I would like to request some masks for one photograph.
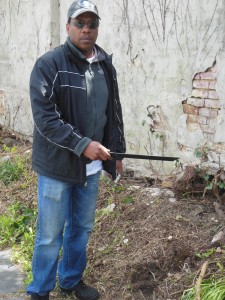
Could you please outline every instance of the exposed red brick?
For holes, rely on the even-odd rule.
[[[219,100],[205,99],[205,107],[209,108],[220,109],[221,109],[221,102]]]
[[[205,125],[207,124],[208,117],[204,117],[202,116],[189,114],[187,118],[187,122],[190,123],[206,124]]]
[[[209,90],[210,89],[214,90],[213,89],[215,90],[217,81],[215,80],[210,80]]]
[[[193,80],[193,87],[199,89],[197,88],[202,89],[211,89],[211,90],[215,89],[216,85],[216,80]]]
[[[183,109],[184,113],[189,114],[198,115],[199,111],[199,108],[195,106],[187,104],[183,104]]]
[[[214,66],[210,68],[204,72],[200,72],[195,75],[194,78],[195,79],[216,79],[216,65],[214,65]]]
[[[187,99],[187,104],[192,105],[198,107],[204,107],[205,102],[204,99],[197,98],[193,97],[191,97]]]
[[[201,99],[207,98],[212,99],[216,99],[218,100],[219,98],[217,92],[215,90],[193,89],[192,93],[192,97],[199,98],[203,98]]]
[[[193,80],[193,87],[196,88],[205,89],[209,89],[210,84],[210,80]]]
[[[206,71],[208,72],[204,72],[200,73],[200,79],[216,79],[216,72],[210,71]]]
[[[208,90],[198,89],[193,89],[192,92],[192,97],[199,98],[203,98],[201,99],[208,98]]]
[[[219,97],[216,91],[214,90],[209,90],[208,93],[208,98],[211,99],[219,99]]]

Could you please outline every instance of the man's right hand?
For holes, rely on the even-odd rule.
[[[92,160],[108,160],[112,159],[111,155],[109,154],[110,150],[106,148],[101,144],[99,142],[93,141],[86,147],[86,148],[83,152],[84,156]]]

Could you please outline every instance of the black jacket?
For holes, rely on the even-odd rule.
[[[37,60],[32,71],[30,81],[30,94],[34,123],[32,162],[33,170],[42,175],[57,179],[79,184],[83,184],[86,180],[86,168],[87,158],[76,152],[75,148],[86,148],[84,134],[86,125],[88,121],[86,117],[86,104],[87,96],[85,78],[84,74],[85,70],[86,59],[81,55],[75,55],[70,50],[67,43],[49,51]],[[100,62],[102,68],[104,72],[109,92],[109,97],[107,107],[107,121],[104,132],[103,145],[112,151],[125,152],[125,145],[121,106],[119,97],[116,73],[111,61],[111,56],[107,55],[101,48],[96,45],[98,51],[102,51],[106,59]],[[115,160],[103,162],[104,169],[115,178]]]

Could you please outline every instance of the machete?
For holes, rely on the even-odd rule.
[[[174,157],[158,156],[145,155],[129,154],[125,153],[109,152],[111,156],[115,159],[129,158],[138,159],[153,160],[170,161],[178,160],[179,159],[178,157]]]

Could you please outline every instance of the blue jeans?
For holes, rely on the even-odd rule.
[[[32,264],[33,280],[27,287],[27,294],[35,294],[44,295],[54,289],[55,285],[57,270],[58,267],[58,275],[59,285],[65,289],[69,289],[76,285],[82,278],[83,271],[86,267],[86,249],[89,237],[94,224],[95,213],[98,191],[100,172],[87,177],[87,183],[83,186],[57,180],[44,176],[38,174],[38,213],[36,237]],[[59,252],[63,245],[62,257],[58,264]]]

